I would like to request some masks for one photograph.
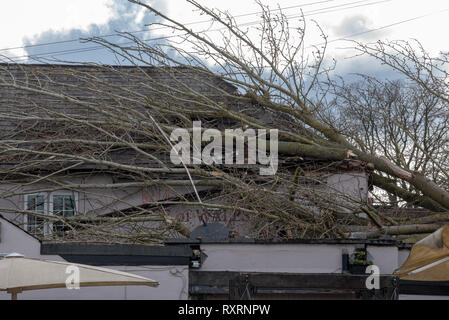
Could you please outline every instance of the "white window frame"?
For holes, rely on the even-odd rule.
[[[74,203],[75,201],[74,208],[74,216],[78,215],[77,214],[78,208],[78,192],[63,190],[59,190],[61,191],[55,191],[50,193],[48,199],[49,205],[49,209],[48,213],[51,215],[55,215],[53,205],[54,204],[53,197],[56,196],[74,196]],[[51,232],[53,232],[53,223],[49,223]]]
[[[49,196],[48,200],[49,202],[49,214],[53,215],[54,214],[53,207],[53,196],[74,196],[75,207],[74,210],[74,215],[77,215],[78,209],[78,192],[72,191],[60,190],[62,191],[55,191],[50,193]]]
[[[43,214],[47,214],[48,212],[48,194],[46,193],[29,193],[31,194],[26,194],[24,197],[24,209],[27,211],[35,211],[28,208],[28,197],[33,196],[43,196],[44,198],[44,210]],[[28,214],[24,214],[24,229],[28,232],[32,232],[28,230]],[[47,234],[48,230],[48,223],[44,223],[44,235]]]
[[[68,196],[66,195],[74,196],[75,206],[74,211],[74,215],[78,214],[79,199],[78,192],[66,190],[61,190],[48,193],[32,193],[24,195],[24,206],[25,210],[29,210],[27,206],[28,206],[28,196],[44,196],[44,214],[50,215],[54,215],[53,204],[53,197],[56,196]],[[45,222],[44,225],[44,235],[51,235],[53,232],[53,222]],[[24,229],[28,232],[28,216],[26,213],[24,216]]]

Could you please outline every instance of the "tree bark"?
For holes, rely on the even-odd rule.
[[[439,212],[448,211],[437,202],[426,196],[422,196],[411,192],[404,189],[391,182],[391,180],[387,178],[383,177],[376,173],[372,173],[373,184],[378,187],[388,192],[396,195],[408,203],[431,210],[432,211]]]
[[[424,175],[414,172],[409,182],[413,185],[418,189],[423,192],[423,194],[431,198],[443,206],[449,209],[449,193],[445,190],[440,187],[434,182],[428,179]]]
[[[439,224],[416,224],[414,225],[408,225],[390,226],[384,227],[380,230],[376,230],[367,232],[366,235],[369,238],[374,238],[383,235],[397,235],[412,234],[431,233],[435,231],[442,226]]]
[[[278,141],[278,152],[285,155],[308,157],[316,159],[323,159],[333,161],[340,161],[351,157],[355,157],[351,150],[347,149],[341,149],[322,147],[324,146],[302,144],[295,142],[290,142]],[[269,144],[267,144],[267,149],[269,149]]]

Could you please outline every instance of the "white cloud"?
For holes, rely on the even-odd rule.
[[[302,8],[305,13],[313,14],[306,19],[315,19],[323,28],[325,33],[329,35],[329,40],[346,36],[342,29],[337,36],[332,29],[346,21],[346,30],[350,31],[355,28],[355,24],[362,22],[364,29],[379,28],[430,13],[430,16],[396,25],[387,28],[385,32],[370,33],[367,37],[360,36],[354,39],[361,40],[394,39],[406,39],[415,38],[422,42],[425,48],[435,54],[441,51],[449,51],[449,38],[444,36],[444,32],[449,26],[449,11],[437,13],[444,9],[449,9],[449,3],[445,0],[429,0],[425,1],[411,0],[393,0],[381,3],[377,0],[368,0],[363,2],[352,0],[301,0],[268,0],[264,2],[269,4],[272,8],[276,8],[278,3],[281,8],[292,7],[284,10],[287,15],[292,15],[300,13],[299,5],[306,5]],[[0,40],[0,48],[21,46],[25,37],[30,39],[34,36],[46,31],[51,30],[58,32],[65,31],[75,28],[84,30],[91,24],[101,25],[111,19],[113,14],[110,9],[111,0],[42,0],[38,1],[22,0],[2,1],[0,5],[0,26],[4,31]],[[179,0],[163,0],[165,7],[164,13],[182,22],[188,22],[199,21],[207,19],[185,1]],[[235,15],[245,14],[260,11],[256,3],[250,0],[199,0],[202,4],[228,11]],[[311,28],[308,38],[309,44],[317,44],[321,42],[318,33]],[[337,48],[347,45],[343,41],[332,42],[330,53],[339,55]],[[257,15],[238,17],[239,24],[260,19]],[[351,23],[350,18],[355,16],[366,17],[366,22],[356,20]],[[204,24],[191,26],[200,30],[208,26]],[[159,30],[159,34],[170,35],[167,30]],[[139,13],[136,18],[138,22],[144,13]],[[20,55],[24,52],[14,51],[15,55]]]
[[[2,1],[0,4],[0,26],[3,31],[0,41],[0,48],[14,47],[23,45],[23,38],[35,35],[50,29],[57,31],[68,30],[75,28],[85,28],[92,23],[104,23],[110,18],[111,14],[110,8],[107,5],[111,0],[41,0],[37,1],[23,0],[16,0],[12,1]],[[18,55],[23,54],[23,50],[17,51],[13,54]]]

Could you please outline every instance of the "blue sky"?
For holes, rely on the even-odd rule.
[[[167,29],[149,31],[145,25],[155,21],[154,15],[125,0],[42,0],[38,1],[22,0],[2,2],[0,13],[0,23],[5,31],[0,40],[0,53],[18,62],[32,62],[31,56],[35,55],[45,58],[85,62],[89,61],[110,64],[124,63],[106,50],[95,50],[99,46],[91,43],[82,43],[76,39],[100,35],[112,34],[116,31],[148,31],[134,34],[145,39],[171,35]],[[313,28],[313,20],[319,23],[330,41],[328,56],[337,59],[339,73],[365,72],[382,77],[394,77],[393,73],[363,58],[353,59],[353,52],[347,48],[351,46],[345,39],[357,40],[363,42],[372,42],[377,40],[418,39],[433,55],[441,51],[449,51],[449,37],[440,36],[449,28],[449,2],[441,0],[414,1],[400,0],[272,0],[263,2],[274,9],[283,8],[285,14],[293,17],[303,12],[310,26],[307,41],[311,44],[321,43],[318,30]],[[238,17],[237,23],[245,23],[258,20],[259,7],[251,0],[231,0],[225,1],[211,0],[198,2],[227,11]],[[183,22],[188,23],[208,20],[183,0],[154,0],[148,2],[170,16]],[[199,23],[191,25],[194,30],[204,30],[209,24]],[[122,41],[119,37],[107,37],[112,42]]]

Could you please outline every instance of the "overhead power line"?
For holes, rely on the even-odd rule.
[[[75,38],[71,39],[65,40],[41,43],[37,44],[33,44],[21,46],[5,48],[1,48],[0,52],[4,51],[8,51],[36,47],[58,44],[78,42],[82,39],[79,38]],[[337,1],[335,0],[321,0],[323,1],[318,1],[304,4],[285,7],[271,10],[273,12],[283,10],[287,10],[295,8],[304,7],[324,3]],[[149,32],[169,28],[168,26],[161,26],[156,28],[146,29],[137,30],[126,32],[131,34]],[[209,19],[208,20],[204,20],[185,23],[186,26],[211,22],[214,20]],[[120,35],[121,34],[118,32],[108,34],[98,35],[96,37],[106,38]],[[259,12],[255,12],[237,15],[235,16],[236,18],[260,14],[260,10]],[[364,1],[370,1],[366,0]]]
[[[393,0],[385,0],[367,3],[366,2],[371,0],[361,0],[352,2],[318,9],[309,11],[303,14],[299,14],[287,16],[287,20],[304,16],[304,17],[339,11],[350,9],[358,7],[363,7],[377,4],[381,3],[395,1]],[[59,56],[77,53],[80,53],[107,49],[106,47],[99,45],[86,48],[69,49],[65,50],[55,51],[32,55],[23,55],[9,60],[12,62],[18,62],[26,60],[29,58],[34,59],[41,58],[49,56]],[[163,36],[155,38],[141,40],[144,42],[162,40],[181,36],[178,33],[177,35]],[[240,27],[253,25],[261,22],[261,20],[258,20],[245,23],[239,24]],[[224,30],[227,28],[218,28],[220,29],[199,31],[198,33],[204,33]],[[120,44],[123,45],[131,44],[134,42],[126,42]],[[283,10],[285,8],[281,8],[277,10]],[[314,3],[309,3],[310,5]],[[361,3],[366,3],[364,4],[359,4]],[[285,7],[290,8],[292,7]]]
[[[326,43],[330,43],[343,40],[344,40],[373,32],[385,29],[402,24],[413,21],[417,20],[437,14],[449,11],[449,7],[448,8],[437,11],[436,11],[426,14],[403,20],[399,21],[386,25],[376,28],[356,33],[351,34],[346,36],[331,40]]]

